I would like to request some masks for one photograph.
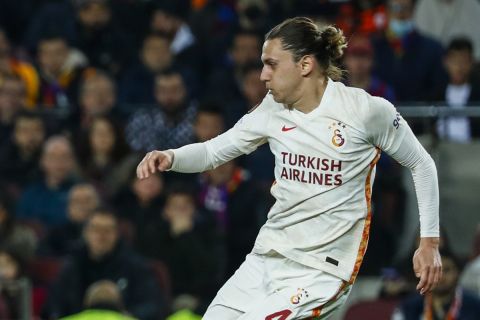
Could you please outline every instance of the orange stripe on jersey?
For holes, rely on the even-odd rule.
[[[343,281],[342,285],[339,288],[333,297],[328,300],[327,302],[318,307],[317,307],[312,310],[312,316],[308,319],[312,320],[316,319],[320,319],[321,314],[324,307],[329,305],[337,300],[339,295],[351,284],[349,282]]]
[[[363,260],[364,255],[366,251],[369,238],[372,211],[371,206],[371,176],[374,168],[379,159],[381,154],[381,150],[377,147],[377,154],[370,164],[370,169],[369,169],[365,184],[365,194],[367,205],[367,215],[364,226],[362,237],[358,251],[356,260],[352,274],[349,283],[352,284],[354,283],[359,271],[361,265]]]

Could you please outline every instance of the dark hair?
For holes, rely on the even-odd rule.
[[[169,36],[162,32],[154,31],[155,32],[150,32],[145,35],[142,40],[142,44],[144,44],[146,41],[147,40],[151,38],[158,38],[163,39],[169,43],[169,45],[172,41],[172,40]]]
[[[170,77],[176,75],[180,75],[180,78],[181,76],[183,82],[185,81],[184,78],[184,76],[182,72],[179,68],[172,66],[173,67],[169,67],[159,72],[155,75],[156,79],[157,79],[160,77]]]
[[[121,162],[129,152],[129,147],[125,140],[122,126],[115,118],[105,115],[98,115],[93,118],[86,130],[82,131],[77,143],[77,152],[79,161],[83,168],[87,168],[92,162],[93,155],[93,148],[90,142],[90,137],[92,133],[94,124],[98,121],[106,121],[112,128],[115,141],[112,149],[109,155],[109,159],[113,164],[117,164]]]
[[[37,43],[37,47],[40,43],[44,42],[53,41],[59,40],[64,42],[66,46],[69,46],[69,42],[67,36],[64,34],[56,30],[55,31],[51,30],[48,30],[42,34]]]
[[[20,110],[15,116],[14,120],[15,124],[18,120],[22,119],[33,120],[40,120],[45,127],[45,119],[43,114],[39,112],[35,111],[25,110]]]
[[[254,61],[246,64],[242,69],[242,75],[244,76],[248,74],[249,72],[254,71],[261,71],[263,67],[263,64],[260,62],[262,61]]]
[[[0,238],[4,239],[2,238],[9,236],[12,231],[13,231],[14,223],[14,216],[12,212],[12,199],[2,190],[0,190],[0,208],[3,208],[5,211],[7,216],[4,222],[0,227]]]
[[[323,68],[325,75],[335,80],[340,80],[343,72],[335,63],[342,57],[344,48],[346,48],[346,41],[341,30],[333,26],[328,26],[320,30],[316,24],[309,18],[305,17],[294,17],[286,20],[276,26],[266,34],[265,40],[280,39],[283,49],[290,51],[293,55],[295,62],[298,62],[304,55],[314,55],[321,67]]]
[[[461,37],[456,38],[452,39],[447,48],[447,53],[449,53],[452,51],[467,51],[471,54],[473,54],[473,46],[471,40],[467,38]]]
[[[195,189],[191,186],[185,183],[179,182],[172,184],[167,190],[165,198],[167,201],[173,196],[177,195],[181,195],[189,197],[193,203],[194,204],[196,205]]]
[[[116,224],[118,225],[119,221],[119,219],[114,209],[106,204],[102,204],[93,210],[92,211],[88,217],[85,225],[89,225],[94,216],[108,216],[112,217]]]
[[[229,38],[228,41],[228,46],[231,50],[235,44],[235,40],[240,36],[244,36],[256,38],[258,41],[258,45],[260,49],[261,45],[262,33],[258,32],[255,30],[246,29],[242,28],[237,28]]]
[[[218,104],[214,102],[210,101],[203,101],[199,106],[197,111],[197,115],[200,113],[206,113],[218,115],[218,116],[223,118],[224,116],[224,111],[222,107]]]
[[[80,83],[78,91],[80,93],[78,94],[79,98],[83,96],[88,82],[89,82],[93,79],[99,78],[103,78],[110,82],[112,85],[114,91],[116,92],[117,90],[117,84],[115,79],[108,71],[101,69],[97,68],[93,68],[89,70],[88,70],[87,74],[83,77]]]

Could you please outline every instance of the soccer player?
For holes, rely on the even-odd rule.
[[[359,270],[367,245],[371,215],[371,192],[376,163],[382,150],[412,171],[419,204],[421,240],[413,258],[414,272],[420,278],[417,289],[423,294],[431,290],[441,276],[441,260],[439,254],[438,182],[434,162],[418,141],[405,121],[389,102],[381,98],[371,96],[361,89],[350,88],[337,81],[342,72],[334,63],[342,56],[346,43],[341,31],[331,26],[321,30],[308,18],[298,17],[286,20],[275,27],[266,35],[261,59],[264,65],[261,76],[269,91],[263,101],[249,112],[230,130],[207,142],[189,145],[173,150],[149,152],[137,167],[138,178],[146,178],[156,171],[200,172],[214,168],[242,154],[249,154],[262,144],[268,143],[275,158],[275,180],[270,191],[277,200],[269,212],[267,221],[260,231],[252,251],[236,272],[219,291],[203,318],[207,320],[254,319],[277,320],[313,318],[327,319],[346,299]]]

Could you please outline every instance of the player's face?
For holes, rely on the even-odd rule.
[[[280,39],[266,40],[263,46],[263,50],[261,58],[264,66],[260,77],[273,97],[276,102],[289,105],[298,100],[300,95],[300,90],[302,83],[302,78],[300,64],[295,62],[291,52],[283,49]]]

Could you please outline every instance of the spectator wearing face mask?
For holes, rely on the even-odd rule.
[[[476,61],[480,61],[480,35],[477,31],[478,19],[480,15],[480,3],[475,0],[457,0],[447,1],[425,0],[419,0],[416,5],[414,15],[415,24],[420,31],[442,43],[446,47],[454,38],[465,37],[471,39],[473,47],[473,56]]]
[[[413,0],[389,0],[387,6],[388,26],[385,31],[373,37],[373,43],[375,59],[375,65],[374,72],[382,79],[393,86],[398,102],[417,101],[427,101],[431,98],[432,94],[446,80],[446,74],[442,66],[442,47],[439,43],[417,31],[414,26],[413,19]]]

